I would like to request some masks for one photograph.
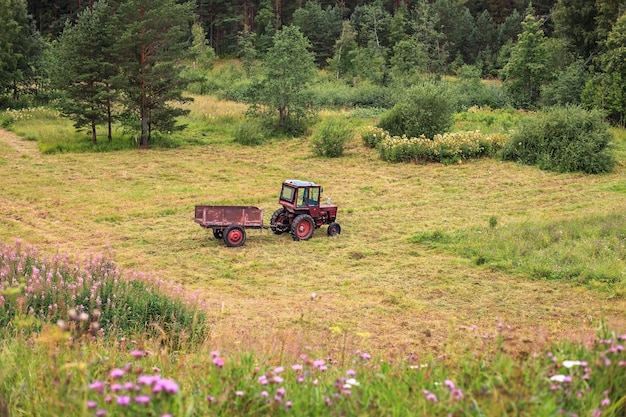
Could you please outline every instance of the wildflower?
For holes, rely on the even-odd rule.
[[[455,385],[453,381],[449,380],[445,380],[444,383],[445,386],[447,387],[451,390],[455,388]]]
[[[129,354],[135,358],[140,358],[144,356],[144,352],[140,350],[134,350]]]
[[[224,360],[223,358],[215,357],[212,362],[220,368],[222,368],[224,364]]]
[[[262,391],[260,395],[262,396],[260,397],[267,398],[269,395],[270,394],[266,391]]]
[[[284,371],[284,367],[277,367],[274,369],[274,373],[277,374],[279,374],[283,372]]]
[[[110,372],[109,376],[114,379],[117,378],[119,378],[125,375],[125,371],[121,369],[117,368],[115,369],[114,369]]]
[[[119,396],[117,400],[117,403],[120,405],[124,406],[129,404],[130,402],[130,397],[126,396]]]
[[[178,393],[179,389],[179,387],[177,383],[172,380],[168,379],[159,379],[156,383],[153,389],[153,392],[157,392],[164,391],[170,394],[174,394]]]
[[[216,401],[214,397],[210,395],[206,395],[208,396],[206,398],[209,403],[214,403]]]
[[[287,401],[285,404],[285,407],[290,408],[292,407],[292,403],[291,401]]]
[[[146,395],[141,395],[134,398],[134,401],[140,404],[146,404],[150,402],[150,397]]]
[[[281,387],[282,388],[278,388],[276,392],[277,392],[277,394],[281,396],[285,396],[286,395],[286,391],[285,389]]]
[[[100,409],[95,412],[96,417],[102,417],[107,415],[107,411],[103,409]]]
[[[298,383],[303,383],[304,381],[304,376],[302,375],[298,375],[297,380]]]
[[[346,380],[346,385],[351,386],[358,386],[361,384],[354,378],[350,378]]]
[[[291,366],[292,370],[297,371],[295,372],[303,370],[303,366],[299,364],[295,364]]]
[[[319,359],[314,361],[313,362],[313,366],[317,368],[324,366],[325,362],[323,359]]]
[[[609,405],[610,405],[610,399],[607,397],[602,400],[600,405],[603,407],[605,407]]]
[[[92,409],[96,407],[97,406],[97,402],[95,401],[87,401],[87,407],[90,409]]]
[[[124,388],[123,387],[121,384],[115,383],[116,384],[112,384],[110,388],[112,390],[110,391],[116,392],[120,391]]]
[[[367,353],[361,353],[360,356],[361,359],[364,360],[369,360],[371,357],[371,355]]]
[[[586,362],[579,361],[575,360],[566,360],[562,362],[562,365],[567,368],[571,368],[575,366],[585,366],[587,365]]]
[[[217,350],[213,350],[215,351],[211,351],[210,354],[213,358],[215,358],[219,356],[219,351]]]
[[[91,390],[95,390],[99,393],[101,394],[102,393],[104,389],[104,385],[102,382],[98,381],[95,381],[89,385],[89,389]]]
[[[235,395],[237,396],[241,396],[240,397],[244,395],[244,392],[239,390],[237,391],[235,391]]]
[[[424,388],[423,392],[427,401],[435,403],[439,402],[438,401],[437,396],[429,391],[425,389]]]
[[[262,375],[258,378],[258,382],[263,385],[266,385],[268,382],[267,377],[266,375]]]
[[[272,382],[277,384],[281,384],[284,380],[283,378],[278,376],[274,376],[272,379]]]
[[[318,379],[314,379],[312,382],[313,385],[316,386],[318,385]]]
[[[155,375],[142,375],[138,377],[138,382],[141,384],[148,386],[152,385],[157,382],[160,378],[159,376]]]
[[[551,381],[560,382],[565,382],[566,376],[561,374],[556,374],[558,375],[554,375],[551,377],[550,378]]]
[[[355,371],[351,369],[350,369],[346,371],[346,374],[349,376],[354,376],[356,375],[356,371]]]

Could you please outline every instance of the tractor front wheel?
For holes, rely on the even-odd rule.
[[[339,224],[334,222],[333,222],[328,225],[328,229],[327,230],[328,236],[335,236],[341,233],[341,228]]]
[[[246,237],[246,233],[244,228],[238,225],[230,225],[224,232],[223,239],[225,243],[228,247],[238,247],[244,244]]]
[[[307,214],[303,214],[296,217],[293,222],[291,226],[291,232],[293,239],[297,241],[302,240],[307,240],[311,238],[313,234],[315,228],[315,224],[313,218]]]
[[[285,208],[278,208],[273,214],[270,221],[270,228],[274,234],[279,235],[289,230],[289,220]]]

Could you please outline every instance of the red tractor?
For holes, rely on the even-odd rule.
[[[273,232],[278,235],[290,231],[294,240],[307,240],[312,237],[315,229],[327,223],[328,227],[327,232],[329,236],[334,236],[342,232],[339,224],[335,222],[337,213],[338,207],[330,204],[330,197],[325,205],[320,203],[322,187],[312,182],[297,180],[287,180],[283,183],[279,201],[282,207],[275,211],[271,218],[270,227]]]

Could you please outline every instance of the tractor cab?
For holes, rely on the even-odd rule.
[[[318,216],[322,188],[318,185],[312,182],[297,180],[288,180],[283,183],[281,192],[279,202],[285,209],[291,212],[304,212],[314,217]]]
[[[272,217],[270,227],[274,233],[281,234],[290,230],[295,240],[307,240],[312,236],[313,230],[325,224],[329,224],[328,234],[332,236],[340,233],[340,226],[335,222],[338,206],[330,204],[330,198],[328,204],[320,205],[322,187],[312,182],[297,180],[287,180],[283,182],[278,202],[282,207],[277,210]]]

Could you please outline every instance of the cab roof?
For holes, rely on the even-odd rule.
[[[292,180],[285,180],[284,183],[290,185],[297,187],[303,187],[318,186],[316,183],[312,182],[294,179]]]

